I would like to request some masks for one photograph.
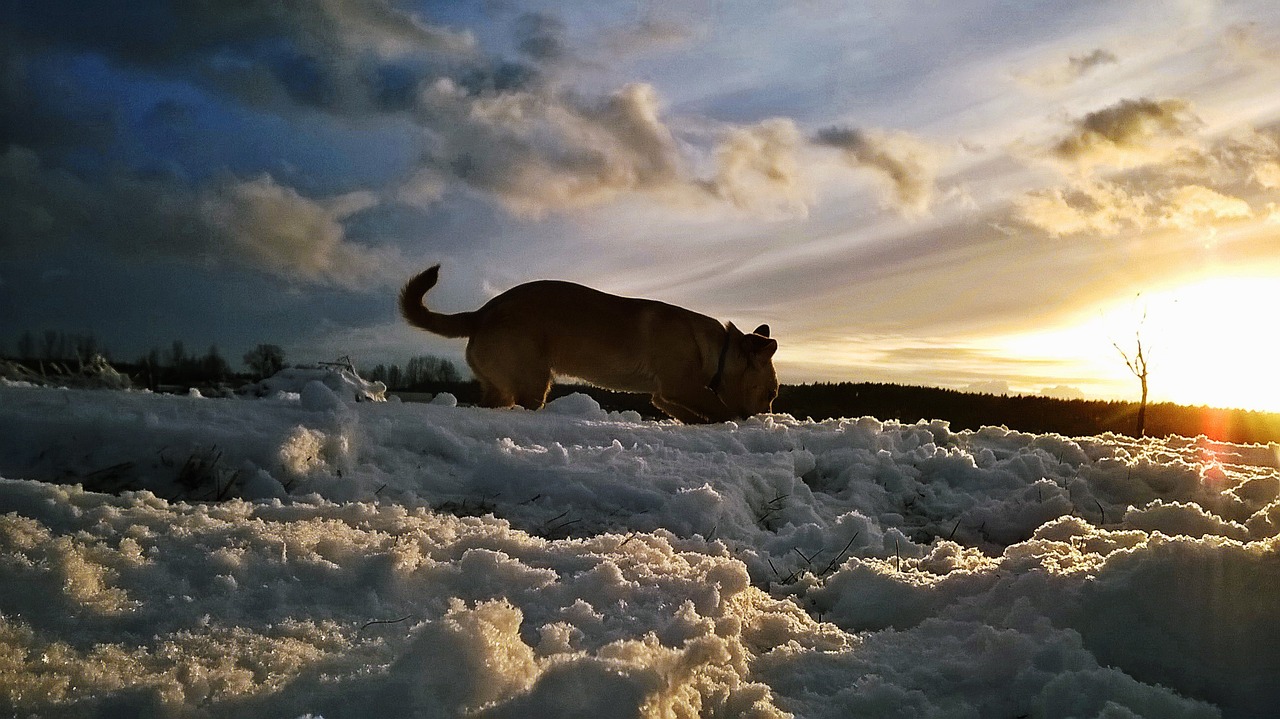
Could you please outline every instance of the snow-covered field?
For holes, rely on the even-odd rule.
[[[731,425],[693,427],[604,412],[583,394],[566,397],[538,412],[360,401],[338,381],[331,388],[304,373],[259,399],[218,399],[127,391],[53,389],[8,383],[0,391],[0,715],[67,717],[836,717],[1265,717],[1280,710],[1280,446],[1233,446],[1192,439],[1069,438],[989,429],[953,433],[945,423],[902,425],[868,418],[814,423],[773,415]]]

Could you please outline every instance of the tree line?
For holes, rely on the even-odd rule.
[[[61,370],[74,370],[86,364],[96,355],[101,355],[119,371],[131,377],[137,386],[155,389],[171,387],[212,386],[258,380],[271,376],[286,366],[285,352],[278,344],[260,343],[242,355],[244,370],[236,370],[216,345],[210,345],[203,353],[191,350],[181,340],[175,340],[167,348],[155,347],[133,361],[119,360],[91,334],[78,334],[49,330],[38,334],[29,330],[20,336],[10,359],[56,374]],[[463,381],[462,374],[453,362],[430,354],[409,359],[403,368],[397,364],[379,364],[366,372],[358,370],[365,379],[383,381],[391,390],[414,391],[434,383]]]
[[[1038,434],[1051,433],[1067,436],[1090,436],[1107,433],[1138,437],[1138,416],[1143,412],[1146,436],[1205,436],[1213,440],[1245,444],[1280,442],[1280,414],[1254,411],[1178,405],[1170,403],[1143,404],[1138,402],[1070,399],[1033,395],[992,395],[937,388],[889,384],[845,382],[781,385],[773,410],[800,419],[824,420],[867,416],[910,424],[921,421],[946,420],[953,430],[976,430],[986,426],[1002,426],[1019,431]],[[652,406],[648,395],[624,393],[582,385],[556,385],[552,387],[549,400],[577,392],[590,395],[607,411],[633,411],[648,419],[666,419],[665,415]],[[421,388],[429,392],[451,392],[461,404],[476,404],[481,398],[477,382],[434,383]]]
[[[411,391],[425,391],[440,383],[452,384],[462,382],[463,378],[456,365],[451,360],[429,355],[411,358],[402,369],[398,364],[385,365],[380,363],[363,375],[367,380],[384,382],[390,390]]]

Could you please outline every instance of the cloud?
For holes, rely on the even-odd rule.
[[[1168,160],[1180,151],[1195,143],[1194,133],[1202,124],[1193,113],[1189,103],[1179,99],[1159,100],[1139,99],[1135,100],[1125,99],[1113,105],[1088,114],[1072,123],[1072,131],[1051,147],[1052,156],[1086,170],[1102,165],[1123,169]]]
[[[1187,167],[1179,168],[1184,173],[1198,173],[1197,177],[1203,182],[1236,187],[1255,186],[1264,190],[1280,189],[1280,147],[1275,128],[1263,132],[1250,127],[1242,127],[1224,136],[1205,143],[1201,149],[1185,158]]]
[[[674,49],[689,42],[699,33],[694,28],[699,22],[690,20],[680,21],[665,19],[647,18],[638,22],[614,28],[605,32],[603,36],[603,47],[611,53],[636,54]]]
[[[555,62],[567,58],[570,54],[564,38],[565,28],[563,21],[553,15],[535,12],[522,14],[515,22],[515,38],[519,51],[531,59],[540,62]]]
[[[63,169],[47,166],[33,150],[13,145],[0,156],[0,242],[17,252],[36,253],[66,247],[95,247],[129,259],[162,254],[200,263],[223,263],[255,269],[297,284],[357,288],[373,284],[392,284],[400,272],[396,253],[349,242],[342,221],[376,203],[373,194],[359,191],[322,199],[309,198],[265,175],[249,180],[228,179],[197,189],[170,178],[147,178],[121,172],[91,183]]]
[[[1175,190],[1164,202],[1158,220],[1161,225],[1186,230],[1194,230],[1213,226],[1216,222],[1251,218],[1253,213],[1248,203],[1241,199],[1228,196],[1214,190],[1198,185],[1186,185]]]
[[[1078,80],[1101,66],[1118,63],[1118,57],[1111,51],[1099,48],[1085,55],[1071,56],[1065,62],[1041,68],[1017,77],[1038,87],[1053,88],[1068,85]]]
[[[1051,145],[1049,154],[1073,163],[1065,168],[1066,185],[1029,192],[1014,204],[1018,219],[1053,236],[1092,234],[1109,237],[1123,231],[1168,229],[1211,234],[1217,225],[1252,218],[1255,214],[1251,201],[1263,203],[1280,184],[1280,145],[1274,133],[1243,126],[1221,136],[1203,137],[1198,120],[1184,101],[1126,100],[1088,115],[1075,122],[1075,131]],[[1115,167],[1103,178],[1090,171],[1095,165]],[[1072,171],[1083,166],[1084,174]]]
[[[785,211],[804,213],[807,208],[809,194],[802,177],[796,154],[802,140],[800,132],[792,121],[785,119],[770,119],[752,126],[732,128],[716,149],[716,170],[714,179],[704,185],[715,195],[743,208],[772,206]]]
[[[15,69],[47,48],[105,58],[114,81],[140,83],[135,70],[213,91],[222,99],[282,114],[316,110],[342,121],[371,119],[415,133],[423,156],[387,194],[405,205],[427,210],[453,191],[471,191],[524,218],[611,202],[624,194],[641,193],[663,202],[702,204],[713,198],[741,210],[804,214],[810,200],[800,152],[807,146],[790,119],[719,126],[715,134],[676,137],[652,84],[634,82],[605,93],[579,92],[562,75],[581,66],[561,19],[541,11],[515,15],[505,29],[511,34],[492,43],[510,48],[511,57],[483,53],[471,34],[448,31],[386,0],[323,0],[282,6],[270,0],[246,0],[228,8],[206,3],[170,5],[159,0],[141,0],[118,12],[107,12],[102,2],[54,0],[19,10],[10,31],[20,48],[0,57]],[[850,163],[886,177],[900,206],[917,212],[929,204],[936,163],[925,145],[904,134],[868,131],[838,138]],[[53,166],[60,163],[38,128],[50,127],[49,116],[67,116],[63,106],[26,102],[34,96],[49,94],[15,71],[0,75],[0,92],[16,106],[48,109],[25,113],[26,134],[18,138]],[[656,43],[688,41],[689,31],[671,20],[656,17],[633,25],[629,36]],[[175,174],[207,175],[211,167],[175,167]],[[83,113],[66,130],[94,127],[93,118]],[[104,117],[121,115],[109,100],[98,100]],[[613,43],[607,33],[593,41],[598,49]],[[114,132],[105,134],[102,144],[115,142]]]
[[[1110,236],[1128,228],[1145,228],[1149,223],[1149,215],[1152,198],[1142,194],[1135,195],[1118,183],[1096,180],[1083,180],[1070,188],[1055,188],[1028,193],[1016,203],[1016,212],[1021,220],[1054,236],[1073,235],[1087,233]]]
[[[1244,65],[1263,66],[1273,65],[1280,61],[1280,53],[1275,48],[1275,37],[1267,37],[1262,24],[1255,22],[1246,22],[1230,26],[1223,32],[1222,41],[1231,58]]]
[[[920,212],[927,209],[933,197],[940,158],[936,150],[921,140],[904,132],[855,129],[844,127],[831,127],[819,131],[814,139],[815,144],[840,149],[846,161],[852,166],[871,169],[889,182],[899,207],[909,212]]]
[[[1007,380],[984,380],[966,385],[960,390],[967,393],[1003,396],[1011,395],[1011,389]]]
[[[424,167],[415,172],[409,179],[401,183],[394,191],[394,197],[397,201],[409,206],[422,210],[430,208],[442,199],[447,191],[448,179],[435,169],[428,167]]]
[[[476,55],[474,37],[429,24],[417,14],[399,9],[386,0],[324,0],[283,5],[273,0],[246,0],[234,3],[172,3],[159,0],[137,0],[126,6],[92,0],[51,0],[16,8],[9,29],[9,39],[31,50],[48,47],[96,54],[123,68],[143,68],[226,92],[251,103],[284,107],[300,105],[344,112],[373,110],[440,66]]]
[[[199,215],[222,244],[244,263],[296,282],[331,285],[354,288],[390,281],[396,264],[394,254],[347,242],[342,221],[351,215],[374,206],[378,201],[371,193],[360,191],[320,200],[305,197],[292,188],[280,185],[268,174],[253,179],[226,181],[201,192],[199,202]]]
[[[1039,393],[1042,396],[1058,399],[1069,400],[1082,400],[1086,398],[1084,391],[1078,387],[1070,385],[1060,385],[1056,385],[1042,388]]]
[[[337,53],[348,55],[371,53],[383,59],[422,52],[457,54],[474,50],[474,40],[469,33],[458,33],[428,23],[417,14],[399,9],[386,0],[320,0],[283,6],[274,0],[244,0],[234,3],[174,3],[163,0],[136,0],[125,7],[103,0],[49,0],[16,8],[11,19],[11,33],[27,42],[39,45],[58,45],[95,52],[129,65],[177,68],[185,63],[230,62],[237,57],[260,53],[273,46],[323,57]]]
[[[1251,218],[1254,213],[1247,201],[1200,185],[1179,185],[1145,193],[1115,182],[1086,180],[1068,189],[1057,188],[1030,193],[1019,200],[1016,209],[1021,220],[1054,236],[1087,234],[1113,236],[1125,231],[1141,231],[1158,227],[1188,231],[1211,232],[1220,223]]]
[[[535,216],[550,211],[582,206],[609,199],[622,192],[656,190],[679,182],[683,163],[672,133],[659,116],[657,93],[647,84],[630,84],[608,97],[594,100],[568,96],[541,88],[475,95],[444,78],[424,92],[418,106],[420,122],[434,144],[426,164],[437,172],[495,196],[512,211]]]

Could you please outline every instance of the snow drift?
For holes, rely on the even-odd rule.
[[[867,418],[816,423],[769,415],[738,424],[692,427],[606,412],[584,395],[569,396],[533,412],[357,400],[359,385],[302,377],[258,400],[0,385],[0,691],[0,713],[44,716],[807,717],[1261,717],[1280,705],[1280,500],[1280,446],[1235,446],[1199,440],[1031,435],[995,428],[955,433],[943,422],[903,425]]]

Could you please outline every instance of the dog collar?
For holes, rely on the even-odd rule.
[[[710,389],[718,396],[723,377],[726,360],[730,344],[731,334],[726,328],[725,337],[719,355],[716,371],[706,386]]]

